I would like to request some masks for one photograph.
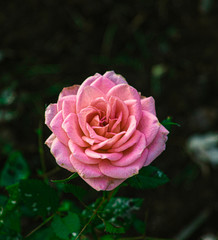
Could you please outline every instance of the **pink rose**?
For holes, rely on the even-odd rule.
[[[53,132],[46,142],[57,162],[60,166],[72,172],[76,172],[91,186],[97,190],[112,190],[128,178],[137,174],[142,167],[148,165],[164,150],[168,132],[159,122],[156,116],[154,99],[151,97],[142,97],[135,88],[131,87],[121,75],[117,75],[112,71],[108,71],[103,76],[97,73],[84,81],[81,86],[75,85],[63,89],[59,96],[57,103],[48,105],[45,114],[45,122],[52,132]]]

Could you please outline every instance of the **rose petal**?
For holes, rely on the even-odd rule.
[[[98,78],[102,76],[103,75],[101,75],[98,73],[96,73],[96,74],[87,78],[80,86],[78,90],[77,95],[81,95],[80,94],[86,86],[90,86],[92,82],[93,82]]]
[[[56,137],[53,133],[49,136],[49,137],[45,142],[46,146],[47,145],[50,149],[53,142]]]
[[[105,94],[103,92],[96,88],[91,86],[87,86],[79,93],[81,94],[77,94],[77,98],[76,109],[78,114],[82,109],[83,109],[88,106],[90,106],[92,101],[97,98],[100,97],[106,98]]]
[[[113,137],[106,140],[102,142],[96,144],[92,146],[91,147],[92,150],[104,149],[102,150],[108,149],[112,147],[112,146],[127,132],[123,131],[119,133],[113,136]]]
[[[85,149],[80,147],[72,142],[72,140],[69,141],[69,146],[70,150],[72,153],[72,155],[80,161],[84,163],[85,164],[97,164],[102,160],[98,159],[89,157],[85,154]]]
[[[90,149],[91,148],[86,148],[85,150],[85,154],[90,157],[92,158],[103,159],[108,159],[112,161],[115,161],[120,159],[123,155],[123,153],[102,153],[96,152]]]
[[[78,173],[82,178],[94,178],[103,176],[103,175],[99,169],[99,168],[97,164],[96,165],[92,164],[92,165],[83,163],[78,160],[71,154],[70,159],[71,162],[74,167]]]
[[[99,89],[106,94],[111,88],[115,86],[115,83],[110,80],[107,77],[101,76],[96,79],[96,80],[92,82],[90,86],[93,86]]]
[[[127,105],[121,100],[117,97],[111,96],[109,99],[110,107],[111,105],[110,119],[117,119],[115,118],[119,117],[119,116],[122,111],[122,115],[121,128],[122,128],[126,125],[129,115],[129,111]]]
[[[167,130],[161,125],[157,134],[155,138],[152,143],[148,146],[148,156],[144,166],[146,166],[148,165],[164,151],[166,146],[165,144],[168,138],[167,136],[169,133],[169,131]]]
[[[121,167],[126,166],[133,163],[135,161],[139,158],[140,158],[146,146],[145,136],[142,133],[141,136],[138,142],[133,146],[124,152],[124,153],[123,157],[119,160],[112,163],[115,166],[117,166]]]
[[[120,146],[121,147],[116,148],[108,149],[108,152],[121,152],[126,150],[131,147],[136,143],[137,143],[140,138],[142,133],[137,130],[136,130],[131,138],[125,143]]]
[[[63,120],[62,111],[61,111],[56,114],[56,115],[52,120],[50,124],[51,129],[52,131],[55,135],[63,144],[67,145],[68,143],[69,138],[68,137],[64,130],[63,130],[62,126]]]
[[[102,190],[105,191],[110,191],[112,190],[122,183],[126,179],[115,179],[104,176],[104,177],[95,178],[85,179],[83,177],[83,180],[87,182],[91,187],[98,191]]]
[[[143,97],[145,98],[141,99],[142,110],[148,111],[149,112],[155,115],[156,117],[155,102],[155,101],[153,97]]]
[[[58,101],[63,97],[71,95],[76,95],[80,86],[81,85],[74,85],[72,86],[63,88],[63,89],[59,95]]]
[[[128,119],[128,121],[126,125],[127,125],[127,129],[125,134],[121,137],[123,138],[119,138],[121,139],[117,141],[113,146],[113,148],[117,148],[121,146],[123,144],[128,141],[128,139],[132,136],[136,129],[136,121],[135,116],[133,116],[131,115]]]
[[[142,115],[142,111],[141,102],[137,100],[133,99],[128,100],[124,101],[124,102],[128,108],[129,112],[129,115],[134,115],[136,119],[136,122],[137,126],[140,120]]]
[[[87,107],[81,110],[80,113],[77,114],[78,118],[79,124],[82,130],[86,136],[89,136],[89,132],[87,128],[87,122],[90,122],[93,118],[99,114],[99,111],[95,108],[91,106],[90,106],[88,107]]]
[[[46,108],[45,115],[45,123],[51,130],[50,124],[52,120],[55,116],[57,113],[57,104],[51,104]]]
[[[77,115],[73,113],[72,113],[67,116],[67,117],[64,121],[62,125],[63,128],[66,132],[69,138],[76,144],[82,147],[86,147],[90,145],[89,144],[83,141],[82,137],[84,134],[81,129],[79,125]]]
[[[75,170],[73,166],[70,161],[70,154],[71,154],[68,148],[63,144],[56,138],[55,138],[52,143],[51,148],[51,152],[55,158],[58,165],[72,172],[75,172]]]
[[[102,136],[97,134],[91,126],[90,126],[87,122],[86,127],[89,133],[90,138],[101,141],[104,141],[108,139]]]
[[[101,141],[94,139],[92,139],[86,136],[82,136],[82,139],[90,145],[92,145],[96,143],[97,144],[101,142]]]
[[[142,116],[141,121],[140,121],[138,126],[137,129],[145,135],[147,144],[148,145],[152,142],[157,134],[160,127],[160,124],[156,116],[146,111],[142,111]]]
[[[108,130],[108,125],[102,127],[96,126],[91,127],[93,128],[97,135],[105,136],[105,135]]]
[[[105,119],[107,122],[108,120],[110,115],[111,109],[111,107],[109,103],[102,97],[94,99],[91,103],[91,107],[92,106],[99,110],[99,112],[104,113]]]
[[[120,179],[125,179],[137,174],[144,164],[147,158],[148,151],[146,148],[139,159],[138,159],[133,163],[127,166],[120,167],[112,165],[111,161],[105,160],[100,163],[99,164],[99,168],[101,172],[105,175],[109,177]]]
[[[116,85],[121,84],[128,84],[124,77],[121,75],[117,74],[113,71],[107,71],[103,76],[109,79],[115,83]]]
[[[74,96],[69,96],[69,98],[65,97],[67,98],[63,98],[64,100],[62,106],[62,111],[64,120],[70,113],[76,113],[76,96],[72,95]]]

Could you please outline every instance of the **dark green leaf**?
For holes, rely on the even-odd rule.
[[[62,218],[60,216],[56,215],[53,220],[51,224],[53,230],[58,237],[62,239],[69,239],[69,236],[75,237],[78,235],[80,228],[80,221],[78,215],[74,213],[69,212],[68,215]]]
[[[105,231],[110,233],[119,234],[125,233],[125,229],[122,227],[114,225],[108,222],[105,222]]]
[[[115,240],[115,239],[113,235],[106,235],[104,236],[103,236],[99,239],[102,240]]]
[[[148,166],[141,169],[138,175],[132,177],[127,180],[130,186],[140,189],[146,189],[155,188],[164,184],[168,182],[169,180],[167,176],[161,171],[157,168],[152,166]]]
[[[39,215],[44,217],[49,214],[53,213],[58,207],[59,199],[56,191],[44,182],[39,180],[33,179],[29,180],[24,180],[20,182],[21,198],[29,210],[36,214],[34,215]]]
[[[54,232],[52,227],[51,226],[49,227],[43,228],[36,231],[34,234],[30,235],[31,236],[26,239],[30,240],[40,240],[38,239],[45,240],[60,240],[60,238],[56,236]]]
[[[136,230],[138,233],[143,235],[144,233],[145,235],[146,227],[146,223],[142,221],[139,219],[135,218],[133,222],[133,225]]]
[[[172,122],[172,118],[171,117],[167,117],[166,119],[161,122],[161,123],[166,129],[170,131],[171,130],[171,126],[174,125],[180,127],[180,124]]]
[[[6,186],[14,184],[18,182],[19,180],[28,178],[29,174],[29,169],[27,164],[21,153],[17,151],[13,151],[9,156],[3,169],[1,173],[0,180],[0,185],[2,186]]]
[[[71,193],[77,198],[82,201],[86,195],[87,193],[87,191],[81,187],[77,185],[69,184],[64,184],[60,183],[59,186],[65,193]]]

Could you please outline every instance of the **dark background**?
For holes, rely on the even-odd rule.
[[[194,134],[203,134],[217,130],[217,110],[218,102],[217,97],[218,57],[218,2],[210,0],[137,0],[133,1],[93,0],[71,0],[66,1],[50,0],[39,1],[35,0],[11,1],[1,1],[0,6],[0,111],[0,143],[10,143],[24,155],[28,162],[32,173],[32,177],[37,177],[40,166],[38,146],[38,139],[36,131],[39,127],[43,126],[44,140],[50,135],[49,130],[42,125],[45,106],[56,101],[59,93],[63,87],[80,84],[89,76],[98,72],[102,74],[108,70],[113,70],[126,78],[129,84],[133,86],[145,96],[154,96],[156,103],[156,109],[160,122],[168,116],[172,116],[174,121],[180,124],[181,128],[173,127],[167,145],[167,149],[153,164],[165,172],[171,180],[169,184],[154,190],[128,193],[128,190],[121,190],[121,194],[145,198],[142,214],[148,214],[148,222],[147,229],[148,235],[160,237],[174,237],[181,231],[198,219],[205,210],[209,212],[203,222],[188,239],[198,239],[202,236],[209,233],[218,234],[218,212],[217,197],[218,185],[217,168],[207,164],[202,166],[192,160],[186,149],[187,139]],[[48,169],[56,168],[56,163],[45,145],[46,164]],[[59,178],[69,173],[62,169],[55,176]],[[6,160],[3,156],[0,163],[2,168]],[[95,191],[90,192],[95,198]],[[81,179],[80,183],[86,186]]]

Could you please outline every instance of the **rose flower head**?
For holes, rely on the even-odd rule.
[[[45,114],[45,122],[52,132],[46,142],[56,160],[57,164],[71,172],[77,172],[81,178],[96,190],[112,190],[128,178],[139,173],[141,168],[150,164],[165,148],[168,132],[159,122],[156,116],[155,103],[153,97],[142,97],[135,88],[129,85],[121,75],[117,75],[114,71],[108,71],[104,75],[96,74],[86,79],[82,84],[64,88],[60,94],[57,103],[48,105]]]

